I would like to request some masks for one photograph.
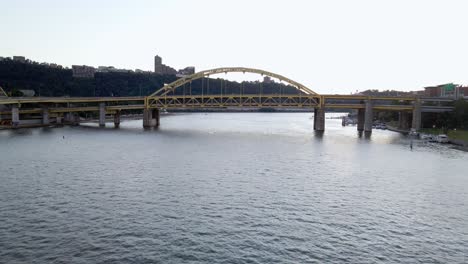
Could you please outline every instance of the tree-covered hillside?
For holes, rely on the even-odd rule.
[[[131,96],[148,95],[160,88],[166,83],[174,82],[178,78],[173,75],[161,75],[145,73],[122,72],[96,73],[94,78],[73,78],[71,69],[61,69],[38,64],[34,62],[28,63],[22,63],[7,59],[0,62],[0,84],[5,91],[14,95],[20,95],[17,90],[34,90],[37,96]],[[194,80],[191,85],[188,84],[177,90],[176,94],[203,94],[215,94],[219,93],[228,94],[236,94],[240,93],[249,94],[256,94],[260,92],[265,94],[274,93],[296,94],[299,92],[294,88],[280,83],[246,82],[236,82],[210,78]]]

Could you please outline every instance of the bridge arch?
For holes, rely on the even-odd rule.
[[[305,94],[310,95],[318,95],[317,93],[298,82],[278,74],[263,70],[259,69],[242,67],[224,67],[201,71],[185,77],[179,79],[169,84],[166,84],[160,89],[148,96],[151,97],[164,96],[182,86],[194,80],[200,79],[212,75],[224,73],[241,72],[246,73],[253,73],[271,77],[276,78],[289,84]]]

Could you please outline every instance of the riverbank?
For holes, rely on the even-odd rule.
[[[419,131],[422,133],[434,135],[445,134],[447,134],[450,143],[456,145],[466,151],[468,151],[468,130],[452,130],[444,131],[444,129],[432,128],[424,128]]]
[[[391,125],[387,124],[386,126],[388,130],[395,132],[401,133],[406,135],[407,134],[410,132],[409,130],[401,129]]]

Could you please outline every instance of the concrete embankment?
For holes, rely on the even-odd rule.
[[[465,151],[468,151],[468,141],[453,139],[449,139],[449,143],[450,143],[457,146],[457,148]]]
[[[388,126],[386,126],[388,130],[404,134],[408,134],[410,131],[406,129],[402,129],[387,125]]]

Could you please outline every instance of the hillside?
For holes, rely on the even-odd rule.
[[[96,73],[94,78],[73,78],[71,69],[61,69],[39,64],[35,62],[29,63],[18,62],[7,59],[0,61],[0,84],[6,92],[15,95],[19,95],[18,90],[26,89],[35,91],[36,96],[131,96],[148,95],[160,88],[166,83],[170,83],[178,78],[174,75],[161,75],[144,73],[122,72]],[[185,85],[185,94],[202,94],[202,86],[204,93],[216,94],[221,92],[225,94],[237,94],[241,91],[246,94],[256,94],[261,91],[264,93],[274,93],[297,94],[297,90],[293,87],[278,83],[242,82],[242,83],[209,78],[211,79],[195,80],[191,85]],[[184,89],[182,88],[177,91],[178,95],[184,93]]]

